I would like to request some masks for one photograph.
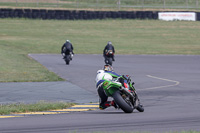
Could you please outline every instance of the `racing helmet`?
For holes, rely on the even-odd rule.
[[[104,66],[103,70],[106,71],[113,71],[113,69],[111,65],[107,64],[105,65]]]
[[[70,40],[66,40],[66,42],[70,43]]]
[[[112,42],[110,41],[109,40],[107,44],[109,45],[112,45]]]

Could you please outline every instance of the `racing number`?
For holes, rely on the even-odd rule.
[[[105,82],[103,85],[106,87],[108,84],[108,82]]]

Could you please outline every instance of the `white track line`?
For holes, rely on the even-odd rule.
[[[150,88],[138,89],[141,90],[151,90],[156,89],[169,87],[176,86],[179,84],[180,84],[180,82],[173,80],[166,79],[153,76],[149,75],[145,75],[148,77],[157,79],[166,81],[170,82],[174,82],[175,84],[163,86],[152,87]]]

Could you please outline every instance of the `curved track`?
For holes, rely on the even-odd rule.
[[[109,108],[103,111],[99,110],[83,112],[77,112],[65,114],[37,116],[33,117],[13,118],[0,120],[0,132],[40,132],[45,133],[56,132],[61,133],[73,131],[80,132],[105,131],[146,131],[150,132],[183,131],[193,130],[200,131],[200,85],[200,56],[167,55],[116,55],[116,60],[113,65],[115,72],[122,74],[129,74],[135,82],[135,86],[145,110],[142,114],[136,111],[130,114],[125,114],[120,110],[116,110],[113,108]],[[29,55],[49,69],[68,81],[95,95],[97,95],[94,81],[97,70],[102,68],[104,64],[102,55],[75,55],[71,63],[68,67],[62,59],[61,55],[44,55],[41,54],[37,55]],[[98,96],[94,101],[94,102],[98,101]]]

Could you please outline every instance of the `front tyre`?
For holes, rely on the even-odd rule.
[[[126,113],[132,113],[134,109],[133,105],[132,104],[130,100],[129,102],[129,98],[127,101],[127,99],[122,97],[119,91],[117,91],[113,94],[113,98],[116,104]]]
[[[143,106],[139,104],[136,109],[140,112],[144,112],[144,110]]]

